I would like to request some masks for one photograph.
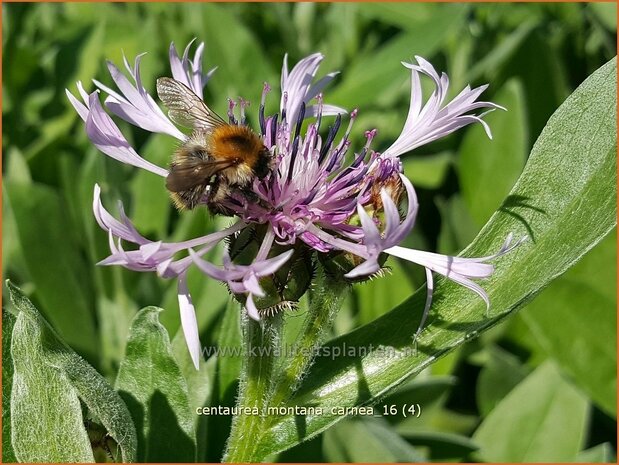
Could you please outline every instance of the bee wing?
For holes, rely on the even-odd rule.
[[[181,82],[171,78],[164,77],[157,80],[157,92],[159,97],[169,110],[168,113],[169,117],[176,123],[190,128],[207,130],[219,126],[227,124],[224,120],[207,106],[194,92]]]
[[[172,166],[166,180],[166,188],[172,192],[180,192],[188,190],[202,184],[206,184],[209,179],[221,171],[237,164],[237,159],[228,159],[224,160],[186,160]]]

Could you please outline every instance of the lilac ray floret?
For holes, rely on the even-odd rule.
[[[204,254],[225,238],[236,233],[245,227],[246,223],[240,221],[221,231],[190,240],[173,243],[167,243],[160,241],[151,241],[141,235],[125,214],[120,203],[120,221],[115,218],[103,207],[100,197],[100,187],[95,184],[93,204],[93,213],[100,227],[108,232],[110,243],[111,254],[99,263],[103,265],[120,265],[130,270],[156,272],[161,276],[167,278],[176,277],[185,272],[191,264],[189,257],[174,261],[175,254],[200,246],[199,254]],[[122,247],[122,240],[137,245],[139,249],[127,251]]]
[[[288,72],[287,54],[285,55],[282,69],[281,82],[281,89],[282,93],[280,105],[281,114],[286,116],[286,120],[292,124],[296,121],[302,103],[308,105],[309,101],[318,95],[339,73],[336,72],[328,74],[315,83],[313,81],[317,72],[321,62],[324,58],[322,54],[315,53],[299,61],[292,70]],[[327,115],[333,115],[347,113],[344,109],[331,105],[323,105],[322,114]],[[317,107],[311,106],[307,112],[307,116],[311,115],[316,116],[318,111]]]
[[[253,301],[253,296],[263,297],[265,294],[263,290],[259,285],[258,278],[274,274],[278,269],[288,261],[294,252],[293,250],[289,250],[275,257],[267,259],[254,261],[251,265],[237,265],[232,262],[227,254],[224,254],[224,268],[217,267],[201,259],[191,248],[189,251],[191,257],[200,270],[209,276],[213,278],[227,283],[231,291],[237,294],[247,294],[246,309],[250,317],[257,321],[260,320],[260,315]]]
[[[446,136],[463,127],[476,122],[482,124],[489,138],[493,138],[488,125],[481,119],[484,114],[479,115],[467,114],[482,107],[491,110],[504,108],[491,102],[475,101],[487,87],[487,85],[472,89],[468,86],[448,104],[443,105],[449,88],[449,80],[446,74],[439,75],[431,64],[423,58],[416,56],[417,64],[409,63],[401,63],[407,68],[411,70],[411,92],[409,112],[400,135],[392,145],[383,152],[383,157],[397,157],[416,148]],[[420,73],[430,77],[435,85],[435,89],[424,106],[420,78]]]
[[[443,255],[396,246],[385,250],[386,253],[417,264],[424,266],[426,270],[427,290],[426,301],[421,321],[415,337],[417,337],[422,330],[431,306],[434,286],[432,272],[436,272],[457,283],[471,290],[481,297],[489,310],[490,304],[489,297],[483,288],[470,278],[480,279],[490,277],[494,271],[494,266],[486,262],[508,253],[525,241],[529,236],[524,236],[513,244],[513,236],[510,232],[501,248],[494,254],[488,256],[476,258],[466,258]]]
[[[195,39],[193,39],[185,48],[182,59],[178,56],[173,41],[170,45],[169,52],[170,65],[173,78],[189,87],[195,94],[201,98],[203,97],[203,90],[208,81],[216,70],[216,68],[211,69],[208,73],[203,74],[202,69],[202,57],[204,49],[204,42],[201,42],[196,49],[193,59],[189,59],[189,50]]]
[[[362,205],[356,206],[364,234],[363,243],[364,250],[359,255],[364,257],[366,261],[349,272],[346,277],[353,278],[378,272],[380,268],[378,261],[380,254],[398,244],[407,236],[414,226],[418,209],[418,203],[415,191],[409,180],[403,174],[399,176],[407,192],[408,204],[407,211],[403,221],[401,221],[399,212],[394,202],[384,189],[381,190],[381,199],[384,207],[386,228],[382,234],[378,227]]]
[[[78,84],[78,89],[84,103],[80,102],[66,89],[66,93],[71,103],[86,124],[86,133],[93,144],[101,151],[112,158],[117,160],[146,170],[163,177],[167,176],[167,170],[151,163],[140,156],[131,146],[123,135],[118,127],[103,109],[98,98],[97,92],[87,95],[80,82]]]
[[[142,85],[139,68],[141,59],[144,54],[136,56],[133,69],[124,56],[124,64],[134,83],[133,85],[126,77],[111,61],[106,64],[112,78],[120,92],[115,91],[96,80],[92,80],[97,87],[109,95],[104,102],[111,112],[128,122],[147,131],[167,134],[180,140],[185,140],[186,136],[174,125],[158,106]]]

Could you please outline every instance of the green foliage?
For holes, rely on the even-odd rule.
[[[119,461],[129,462],[134,461],[137,444],[135,429],[127,408],[118,395],[97,372],[63,342],[26,297],[11,282],[7,283],[16,320],[11,337],[11,355],[14,368],[11,395],[11,439],[16,458],[21,462],[90,462],[94,460],[82,410],[82,402],[88,410],[89,414],[102,424],[111,438],[115,440],[120,449]]]
[[[208,354],[196,372],[187,351],[180,327],[175,283],[150,274],[94,265],[109,254],[108,238],[92,218],[93,183],[101,184],[104,204],[114,213],[119,198],[139,230],[152,240],[183,241],[230,225],[227,218],[213,218],[203,211],[176,213],[159,178],[112,161],[93,148],[63,92],[80,79],[89,92],[94,78],[111,85],[104,60],[121,65],[123,51],[129,60],[144,51],[141,72],[145,87],[152,92],[156,77],[170,74],[167,56],[171,40],[180,52],[191,38],[205,41],[204,70],[219,67],[204,92],[210,106],[224,114],[228,97],[250,99],[249,120],[254,127],[263,81],[277,89],[284,52],[290,65],[311,52],[326,54],[321,72],[342,71],[325,93],[325,102],[361,110],[351,134],[354,150],[364,143],[363,130],[378,128],[373,147],[382,152],[399,135],[409,103],[408,73],[399,63],[420,54],[450,76],[449,100],[466,85],[491,84],[482,98],[507,107],[484,117],[494,133],[491,142],[478,124],[402,157],[405,173],[417,188],[420,204],[417,226],[404,245],[453,255],[463,250],[492,218],[465,254],[472,256],[495,251],[508,232],[531,236],[517,251],[497,261],[495,276],[480,284],[489,291],[492,307],[487,315],[476,295],[439,280],[427,327],[418,342],[416,354],[398,358],[380,356],[297,359],[297,367],[313,366],[293,395],[299,369],[289,368],[288,405],[402,405],[420,402],[424,413],[418,418],[346,419],[325,430],[342,417],[271,419],[255,445],[258,458],[279,461],[382,460],[438,461],[509,460],[615,461],[616,451],[616,234],[593,246],[613,226],[616,173],[616,77],[608,64],[577,91],[549,122],[549,117],[582,82],[616,54],[616,4],[459,4],[345,3],[286,4],[12,3],[3,6],[3,275],[20,285],[41,314],[22,300],[19,314],[3,313],[3,460],[101,460],[100,450],[91,451],[95,423],[120,443],[123,460],[219,461],[231,429],[230,416],[196,416],[197,406],[234,406],[242,370],[241,309],[224,287],[193,269],[188,275],[203,345],[229,352]],[[424,298],[422,271],[413,265],[388,260],[392,274],[354,287],[341,302],[333,330],[314,335],[330,350],[341,345],[410,350]],[[176,145],[167,136],[148,134],[122,122],[118,125],[139,154],[164,167]],[[293,345],[303,331],[310,308],[306,298],[297,312],[283,315],[284,341]],[[567,419],[560,412],[535,410],[531,399],[544,397],[559,403],[575,402],[578,412]],[[116,379],[138,430],[118,394],[74,350],[109,380]],[[275,361],[273,377],[292,365],[284,358]],[[267,113],[275,111],[278,98],[267,98]],[[34,388],[12,403],[25,383]],[[174,458],[161,450],[175,440]],[[519,450],[520,441],[530,441],[526,455]],[[558,437],[564,423],[570,434]],[[516,318],[505,318],[522,306]],[[220,257],[221,248],[208,253]]]
[[[195,460],[195,432],[193,414],[190,409],[187,384],[173,355],[169,337],[164,327],[159,323],[158,313],[162,310],[154,307],[148,307],[138,312],[131,325],[124,359],[121,363],[115,387],[129,408],[138,432],[138,460],[143,462],[160,461],[171,461],[190,462]]]
[[[501,204],[522,171],[525,164],[528,150],[526,145],[527,133],[523,104],[522,87],[518,80],[507,82],[493,101],[510,110],[505,114],[498,110],[484,119],[492,128],[493,140],[489,140],[482,127],[474,127],[465,135],[458,158],[459,176],[463,197],[472,216],[479,226],[484,224]]]
[[[44,186],[7,183],[5,193],[14,216],[22,252],[29,272],[36,281],[38,294],[41,300],[46,302],[47,316],[67,341],[90,357],[94,357],[97,342],[94,324],[94,317],[91,312],[92,305],[89,300],[88,289],[84,287],[82,278],[89,275],[89,270],[77,250],[71,248],[69,242],[65,240],[66,232],[63,226],[66,222],[59,196],[50,189]]]
[[[586,398],[577,390],[563,379],[555,366],[548,362],[538,368],[503,399],[479,427],[473,438],[480,447],[479,454],[482,460],[490,462],[527,462],[572,461],[582,446],[589,408]]]
[[[524,318],[541,345],[591,398],[595,402],[612,416],[616,415],[616,395],[617,391],[616,368],[617,364],[616,339],[616,262],[614,254],[617,239],[615,231],[579,263],[565,274],[564,278],[550,285],[548,289],[523,312]],[[595,270],[604,270],[603,276],[596,276]],[[561,325],[557,325],[557,321],[561,321]]]

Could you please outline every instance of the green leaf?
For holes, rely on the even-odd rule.
[[[457,347],[502,321],[575,263],[616,225],[616,61],[612,60],[589,77],[566,101],[551,118],[534,147],[524,171],[511,193],[463,255],[472,257],[488,255],[497,251],[507,236],[512,233],[518,238],[528,234],[529,240],[510,253],[496,260],[494,275],[483,282],[492,304],[489,314],[477,295],[445,279],[435,282],[434,300],[426,328],[415,345],[412,338],[419,324],[426,297],[424,288],[394,310],[369,324],[328,343],[324,349],[344,346],[363,349],[367,352],[335,359],[319,358],[304,381],[297,395],[290,400],[291,405],[320,405],[328,412],[330,408],[375,402],[378,397]],[[320,432],[342,417],[327,415],[303,418],[285,417],[262,436],[254,459],[285,449]]]
[[[441,186],[450,167],[453,160],[453,153],[449,152],[440,152],[440,153],[428,155],[407,156],[403,161],[404,172],[411,181],[414,186],[429,189],[435,189]]]
[[[202,357],[199,362],[199,369],[196,370],[190,355],[184,336],[182,329],[179,330],[172,341],[172,350],[175,358],[187,383],[190,409],[195,413],[197,408],[210,405],[212,392],[216,358],[214,356],[206,362]],[[213,444],[203,439],[207,437],[208,415],[194,415],[194,421],[196,434],[196,438],[204,438],[201,440],[197,440],[197,449],[196,462],[207,462],[207,449]]]
[[[576,457],[575,462],[582,463],[612,463],[617,461],[614,458],[613,448],[610,442],[606,442],[580,452]]]
[[[428,3],[418,3],[414,4],[408,3],[400,3],[382,2],[380,3],[362,3],[359,7],[359,13],[363,16],[406,29],[412,30],[416,29],[419,25],[427,22],[433,19],[438,13],[447,14],[441,5]]]
[[[434,376],[424,379],[413,379],[409,382],[405,383],[397,388],[378,404],[376,408],[381,412],[385,405],[396,405],[399,413],[405,404],[421,404],[425,411],[434,404],[438,404],[441,399],[444,399],[445,395],[456,383],[456,378],[449,376]],[[390,421],[400,422],[405,418],[400,415],[388,416]],[[419,424],[419,419],[415,418],[415,422]]]
[[[12,440],[16,456],[21,462],[94,462],[92,450],[84,425],[80,400],[85,404],[90,414],[100,421],[108,433],[119,445],[122,462],[135,461],[137,444],[135,429],[126,406],[117,394],[97,372],[63,342],[19,289],[8,282],[10,297],[18,317],[11,340],[11,352],[15,369],[11,397]]]
[[[404,462],[425,462],[424,457],[405,440],[400,437],[386,422],[373,419],[354,419],[343,421],[325,433],[323,443],[323,452],[329,462],[348,462],[353,463],[364,462],[381,463]]]
[[[89,295],[89,273],[78,248],[74,244],[71,231],[67,229],[67,218],[63,211],[63,206],[59,197],[53,189],[37,184],[28,185],[15,183],[5,183],[5,192],[16,225],[22,252],[30,275],[36,287],[36,296],[44,305],[43,310],[45,315],[68,343],[87,356],[95,358],[97,343],[93,312],[94,306]]]
[[[403,302],[414,291],[414,287],[400,264],[394,261],[389,263],[390,272],[380,279],[373,279],[362,284],[356,287],[355,292],[355,300],[358,308],[359,322],[362,324],[368,323]]]
[[[474,440],[480,447],[478,453],[482,460],[490,462],[567,462],[572,460],[580,449],[585,437],[585,428],[587,424],[588,404],[587,399],[578,391],[563,379],[554,365],[548,362],[539,367],[507,396],[497,406],[483,422],[473,436]]]
[[[217,347],[223,352],[217,358],[217,375],[219,398],[222,400],[234,396],[236,388],[235,383],[239,378],[242,362],[241,352],[242,344],[242,339],[240,321],[242,309],[240,304],[235,300],[231,298],[224,312],[219,334]]]
[[[153,234],[158,237],[166,236],[171,203],[168,192],[164,188],[164,179],[145,170],[139,170],[131,182],[132,200],[132,221],[138,230],[145,234]],[[177,145],[177,141],[172,138],[159,137],[155,135],[150,137],[140,153],[147,159],[158,166],[167,166]]]
[[[11,440],[11,410],[10,403],[14,369],[10,351],[12,334],[16,319],[14,315],[3,309],[2,314],[2,463],[13,463],[17,461]]]
[[[405,88],[404,83],[410,76],[400,62],[411,60],[415,54],[428,58],[433,55],[450,33],[457,29],[464,17],[468,6],[459,4],[448,4],[435,9],[432,15],[412,31],[404,31],[379,48],[360,55],[346,71],[342,82],[334,91],[329,93],[328,102],[350,108],[356,107],[365,108],[378,102],[382,104],[391,103]]]
[[[517,385],[527,376],[527,371],[515,356],[504,350],[496,346],[492,346],[488,349],[489,355],[489,359],[480,373],[477,384],[477,404],[482,416],[487,416],[499,402]]]
[[[154,307],[148,307],[139,311],[132,323],[127,343],[125,357],[121,363],[116,382],[116,388],[126,403],[135,422],[139,440],[138,461],[168,461],[191,462],[195,460],[196,445],[195,441],[194,418],[189,403],[187,384],[173,355],[168,334],[159,321],[158,313],[162,310]]]
[[[242,338],[240,322],[242,309],[240,303],[233,298],[229,298],[221,320],[216,346],[220,354],[204,354],[215,362],[215,376],[213,392],[211,398],[211,406],[234,406],[237,397],[239,380],[241,375],[242,357]],[[208,452],[208,462],[220,461],[231,427],[232,417],[228,416],[218,415],[208,417],[209,437],[210,446]]]
[[[460,194],[457,194],[446,200],[440,197],[435,201],[441,214],[441,229],[439,234],[437,247],[439,253],[448,254],[454,254],[461,250],[474,239],[479,230],[479,226],[474,221]]]
[[[403,436],[412,444],[420,448],[428,448],[430,452],[429,460],[446,462],[461,461],[465,460],[470,454],[478,449],[477,444],[468,437],[453,433],[435,432],[424,431],[426,432],[412,432],[404,433]]]
[[[224,5],[210,4],[197,5],[193,4],[185,4],[186,15],[202,19],[201,39],[205,41],[208,59],[205,63],[204,70],[210,70],[206,63],[211,63],[219,67],[208,85],[209,92],[218,97],[220,105],[213,109],[223,108],[220,113],[224,113],[225,97],[235,98],[239,95],[252,102],[252,106],[258,106],[262,89],[261,82],[266,81],[274,85],[278,78],[271,68],[259,41],[250,28],[242,22],[228,9]],[[235,31],[235,39],[230,41],[228,37],[230,31]],[[260,80],[257,86],[256,80],[258,75]]]
[[[511,32],[494,47],[491,52],[475,64],[468,73],[466,81],[470,82],[478,80],[482,75],[489,74],[493,74],[512,58],[512,56],[534,29],[537,24],[537,20],[530,19],[520,25],[518,28]]]
[[[522,312],[522,316],[536,338],[549,355],[553,357],[559,365],[600,407],[611,415],[616,416],[617,371],[616,336],[616,261],[617,255],[616,233],[610,235],[590,252],[573,268],[560,279],[551,284],[543,293]]]
[[[592,4],[587,4],[587,8],[589,8],[603,25],[612,31],[617,31],[617,5],[612,3],[590,3]]]
[[[493,139],[489,139],[481,125],[476,125],[468,130],[462,144],[457,162],[458,173],[464,200],[475,222],[481,227],[501,204],[522,171],[526,160],[527,140],[527,129],[523,105],[524,97],[521,84],[515,79],[506,84],[492,101],[507,108],[507,113],[498,110],[484,118],[492,129]]]

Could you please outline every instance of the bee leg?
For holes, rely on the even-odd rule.
[[[221,203],[228,198],[230,190],[230,186],[218,176],[209,184],[209,193],[207,205],[212,214],[216,215],[217,214],[225,216],[234,216],[235,212]]]

